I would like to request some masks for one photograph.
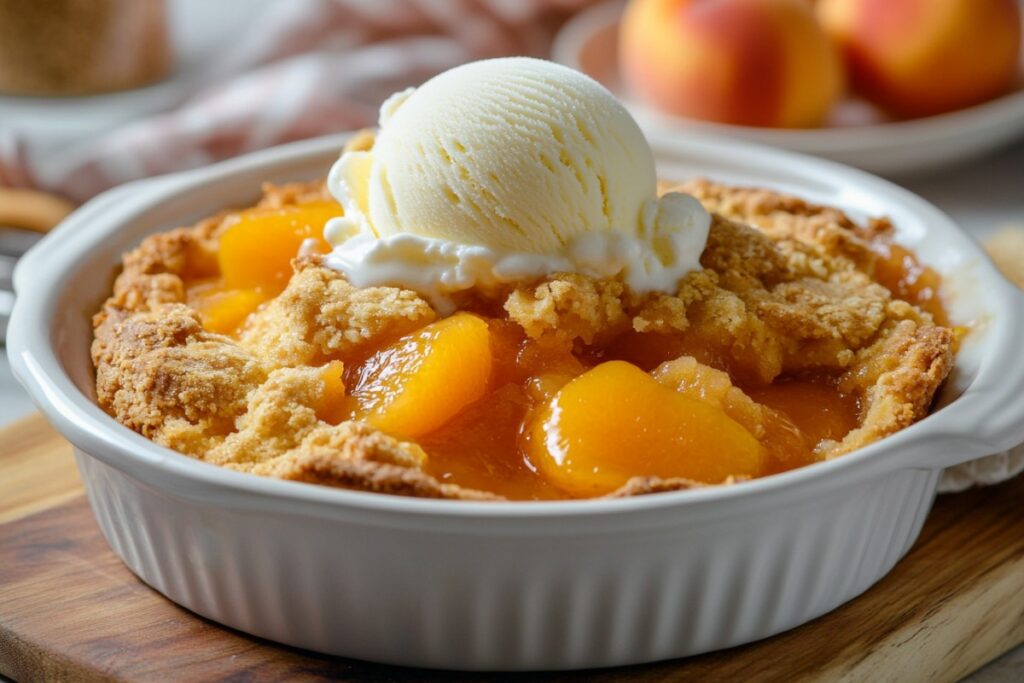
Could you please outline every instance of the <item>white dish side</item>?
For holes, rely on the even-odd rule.
[[[998,274],[977,245],[934,207],[892,184],[835,164],[725,139],[652,139],[662,178],[701,176],[773,187],[863,214],[890,214],[899,226],[901,239],[944,275],[954,296],[953,318],[977,323],[961,353],[941,410],[890,438],[832,461],[739,485],[626,499],[532,503],[484,503],[411,499],[260,478],[221,469],[162,448],[115,422],[93,403],[90,316],[106,296],[121,253],[149,233],[187,223],[228,205],[244,205],[258,197],[260,183],[322,176],[338,154],[344,135],[277,148],[184,174],[123,186],[88,203],[24,258],[16,274],[17,299],[9,341],[11,363],[37,404],[74,446],[95,516],[112,547],[141,578],[171,599],[208,618],[262,637],[322,652],[394,664],[477,670],[566,669],[631,664],[694,654],[763,638],[813,619],[861,593],[889,571],[915,540],[932,502],[942,467],[1006,449],[1024,440],[1024,370],[1017,341],[1024,327],[1024,297]]]
[[[684,135],[720,135],[827,158],[877,173],[895,175],[933,170],[979,157],[1024,136],[1024,73],[1017,90],[995,100],[946,114],[908,121],[877,122],[878,115],[867,112],[867,105],[860,103],[843,103],[834,117],[850,123],[811,129],[764,128],[724,124],[691,119],[659,111],[630,97],[620,79],[617,64],[617,35],[619,20],[625,5],[624,0],[611,0],[580,12],[560,30],[551,52],[554,60],[590,75],[621,98],[645,132]]]

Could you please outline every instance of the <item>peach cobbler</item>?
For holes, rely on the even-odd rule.
[[[436,149],[391,134],[425,120],[421,92],[452,107],[433,82],[385,107],[380,132],[356,136],[325,182],[267,186],[258,204],[150,237],[126,256],[112,295],[94,319],[97,400],[120,423],[167,447],[216,465],[260,475],[362,490],[424,497],[519,500],[626,496],[757,478],[843,455],[921,420],[952,366],[955,335],[940,306],[938,275],[892,241],[893,227],[885,218],[857,224],[841,211],[775,193],[700,180],[654,187],[653,164],[640,155],[618,110],[572,106],[541,120],[542,134],[519,125],[529,162],[518,162],[514,143],[490,167],[483,134],[430,131]],[[589,91],[524,60],[497,60],[505,80],[528,91],[523,108],[567,92],[586,104]],[[537,163],[541,182],[523,196],[521,163]],[[636,183],[635,200],[616,190]],[[520,102],[509,85],[502,101]],[[471,73],[462,80],[487,93]],[[594,151],[607,139],[614,152]]]

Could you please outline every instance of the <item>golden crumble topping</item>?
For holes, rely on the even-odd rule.
[[[464,307],[501,316],[537,347],[582,357],[611,353],[621,345],[671,338],[678,342],[669,360],[648,369],[662,382],[718,407],[758,439],[779,426],[773,410],[756,401],[758,388],[810,370],[834,378],[836,387],[859,401],[858,425],[840,438],[822,438],[812,447],[817,459],[831,458],[885,437],[923,418],[953,363],[953,333],[920,307],[895,297],[879,280],[884,263],[875,243],[892,231],[883,218],[860,227],[840,211],[764,190],[736,188],[699,180],[670,188],[690,192],[714,214],[702,269],[681,279],[677,294],[633,294],[618,281],[564,273],[477,297]],[[95,318],[94,357],[98,403],[121,423],[163,445],[210,463],[260,475],[377,492],[440,498],[494,499],[501,496],[441,480],[426,471],[423,447],[349,418],[335,424],[325,415],[330,387],[323,370],[327,363],[357,364],[377,349],[432,322],[439,316],[418,293],[391,287],[355,288],[313,254],[294,260],[294,272],[283,291],[260,306],[233,337],[205,331],[200,314],[189,305],[189,282],[217,276],[218,239],[236,214],[228,211],[193,226],[151,236],[126,256],[110,298]],[[280,208],[327,197],[320,183],[267,187],[259,207]],[[609,495],[625,496],[704,485],[684,479],[639,476]]]
[[[319,266],[316,259],[307,258],[296,261],[296,271],[283,292],[250,317],[239,339],[240,345],[277,366],[317,365],[334,356],[355,354],[417,329],[433,321],[437,314],[417,293],[390,287],[355,288],[335,271]]]

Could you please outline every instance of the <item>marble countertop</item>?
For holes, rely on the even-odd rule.
[[[936,172],[929,175],[894,180],[929,200],[948,213],[972,234],[980,238],[1006,225],[1018,225],[1024,227],[1024,141],[995,155],[961,167]],[[33,410],[32,406],[11,373],[5,352],[0,346],[0,426],[25,416]],[[1014,650],[964,679],[972,683],[1016,683],[1024,680],[1024,645]]]

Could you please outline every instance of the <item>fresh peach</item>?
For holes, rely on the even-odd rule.
[[[855,87],[868,98],[897,116],[916,117],[938,114],[976,104],[1000,95],[1011,88],[1018,72],[1021,37],[1021,12],[1017,0],[820,0],[816,8],[822,24],[844,50]]]
[[[820,125],[843,91],[844,74],[839,52],[815,20],[811,3],[806,0],[632,0],[625,13],[620,30],[620,62],[622,74],[632,92],[661,109],[688,117],[749,126],[806,127]]]

